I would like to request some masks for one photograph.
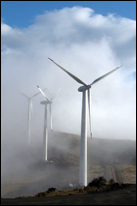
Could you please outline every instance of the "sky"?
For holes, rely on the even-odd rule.
[[[45,92],[49,98],[60,89],[62,90],[57,94],[53,100],[52,108],[53,112],[53,130],[61,131],[71,133],[80,134],[81,122],[81,109],[82,95],[78,90],[79,84],[50,61],[47,57],[49,57],[88,84],[100,76],[121,65],[123,65],[120,69],[91,88],[92,116],[92,128],[93,138],[130,139],[135,141],[136,135],[136,99],[136,91],[135,87],[136,81],[136,9],[136,1],[36,1],[1,1],[1,69],[1,95],[2,99],[1,103],[2,118],[2,141],[6,142],[16,140],[16,145],[22,139],[27,139],[27,127],[28,103],[26,98],[19,93],[21,92],[31,97],[38,92],[37,84],[41,89],[48,88]],[[46,99],[40,94],[33,99],[33,115],[31,129],[32,138],[38,139],[38,136],[42,141],[43,130],[44,108],[39,102]],[[88,137],[89,135],[89,124],[88,126]]]
[[[92,8],[96,12],[94,13],[99,13],[105,16],[109,13],[111,13],[135,20],[136,20],[136,1],[1,1],[1,17],[3,18],[4,22],[13,27],[15,26],[20,28],[27,27],[32,24],[33,24],[37,15],[41,15],[45,13],[45,11],[51,11],[55,10],[62,9],[65,7],[81,6],[86,7]]]

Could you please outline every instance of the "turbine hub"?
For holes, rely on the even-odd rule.
[[[80,92],[82,92],[92,87],[90,86],[92,85],[87,85],[86,87],[85,85],[78,88],[79,93]]]

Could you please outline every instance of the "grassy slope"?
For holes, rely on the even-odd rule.
[[[46,191],[48,188],[53,187],[57,188],[59,190],[67,188],[70,181],[77,184],[78,183],[79,169],[79,155],[80,137],[76,135],[56,132],[52,134],[49,139],[49,146],[50,150],[48,151],[49,159],[53,161],[53,164],[48,164],[42,163],[41,159],[42,153],[40,145],[33,147],[28,151],[27,147],[24,155],[24,151],[20,151],[19,157],[23,158],[25,156],[25,161],[28,161],[27,156],[33,156],[33,161],[26,163],[28,169],[16,175],[13,174],[5,179],[2,179],[2,188],[1,192],[3,197],[9,197],[24,196],[33,195],[39,192]],[[103,176],[106,178],[106,173],[107,167],[111,169],[113,173],[117,172],[118,176],[114,175],[110,178],[119,178],[120,182],[136,183],[136,160],[135,141],[125,140],[116,140],[88,139],[88,182],[96,177]]]

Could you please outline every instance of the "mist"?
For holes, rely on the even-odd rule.
[[[89,8],[77,7],[71,8],[64,8],[60,10],[55,10],[51,12],[46,11],[43,15],[36,16],[34,24],[26,28],[9,27],[2,19],[1,26],[1,112],[2,131],[1,135],[2,165],[2,178],[10,174],[16,174],[28,170],[28,166],[18,159],[18,152],[26,150],[27,144],[28,102],[26,98],[19,93],[21,92],[30,97],[38,92],[37,84],[42,89],[46,88],[45,93],[49,98],[60,89],[62,90],[54,97],[52,105],[53,115],[53,130],[80,135],[81,129],[81,111],[82,95],[78,90],[80,85],[64,72],[50,61],[47,57],[49,57],[75,75],[87,84],[91,83],[97,78],[117,67],[123,65],[120,69],[98,83],[91,88],[92,120],[92,128],[93,138],[129,140],[135,140],[136,135],[136,124],[135,117],[136,111],[135,107],[136,91],[135,87],[136,81],[135,77],[136,71],[136,21],[111,14],[104,16],[95,13],[95,11]],[[41,147],[43,139],[44,106],[39,103],[45,100],[41,93],[32,99],[33,105],[33,113],[31,127],[31,144]],[[36,156],[34,158],[30,157],[30,162],[33,162]],[[88,137],[89,135],[89,124],[88,126]]]

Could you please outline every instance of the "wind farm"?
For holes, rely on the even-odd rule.
[[[94,138],[94,131],[92,131],[91,118],[91,103],[90,90],[93,85],[114,72],[121,67],[118,67],[96,79],[91,84],[87,84],[55,62],[51,58],[50,60],[63,70],[77,82],[84,85],[78,88],[78,91],[82,93],[82,105],[81,128],[81,135],[78,135],[70,133],[64,133],[53,128],[52,123],[52,111],[51,107],[55,96],[61,90],[58,90],[50,99],[37,84],[37,86],[40,92],[32,96],[33,97],[41,93],[46,100],[39,103],[44,106],[44,111],[38,113],[38,116],[34,116],[40,121],[42,115],[44,116],[44,121],[43,138],[43,142],[41,143],[40,133],[34,135],[34,139],[37,139],[37,143],[32,141],[31,147],[24,147],[20,152],[16,152],[15,156],[18,156],[19,161],[16,160],[16,165],[21,164],[19,168],[14,165],[16,172],[22,168],[22,175],[19,180],[14,176],[15,171],[11,172],[12,180],[11,178],[6,182],[2,182],[3,187],[2,194],[3,197],[16,197],[19,195],[27,195],[44,194],[37,192],[47,189],[52,186],[60,190],[66,190],[71,189],[79,191],[84,191],[90,181],[100,176],[104,176],[108,182],[112,177],[117,182],[129,182],[135,185],[135,146],[134,142],[126,141],[102,139]],[[87,137],[87,109],[89,116],[89,120],[90,138]],[[12,188],[7,190],[7,182],[15,181]],[[60,105],[65,107],[63,100]],[[62,118],[62,115],[58,115],[57,118]],[[69,114],[73,116],[74,110]],[[126,152],[130,150],[130,155]],[[41,159],[41,151],[42,153],[42,162]],[[55,109],[58,110],[58,105]],[[40,127],[43,124],[39,123]],[[65,117],[63,120],[67,121]],[[23,94],[24,96],[29,97]]]
[[[1,204],[8,205],[25,204],[30,205],[57,205],[102,205],[136,205],[136,106],[136,20],[135,16],[130,17],[129,13],[135,13],[133,9],[125,3],[112,1],[98,3],[82,1],[81,3],[62,1],[63,3],[44,1],[37,1],[17,3],[12,1],[3,1],[2,7],[3,13],[1,19],[1,90],[1,184]],[[19,18],[13,19],[15,12]],[[22,13],[24,16],[21,21]],[[128,11],[128,15],[124,12]]]
[[[90,131],[91,137],[92,139],[91,124],[91,111],[90,94],[90,90],[93,85],[101,80],[115,71],[121,67],[121,66],[116,68],[109,72],[94,80],[91,84],[87,84],[77,77],[65,69],[50,58],[49,57],[47,58],[53,62],[53,63],[59,67],[64,71],[76,81],[84,86],[79,87],[78,90],[79,92],[83,92],[82,101],[82,108],[81,125],[81,137],[80,154],[80,162],[79,179],[79,184],[83,186],[87,186],[87,94],[88,96],[89,114],[90,127]]]

